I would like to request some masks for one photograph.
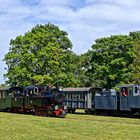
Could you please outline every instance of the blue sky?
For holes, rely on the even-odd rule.
[[[2,60],[7,52],[8,52],[10,39],[14,39],[17,35],[24,35],[24,33],[28,31],[37,24],[46,24],[49,22],[53,23],[58,26],[62,29],[68,32],[69,37],[73,44],[73,51],[78,54],[85,53],[90,48],[96,38],[105,37],[116,34],[129,34],[130,31],[136,31],[140,30],[140,0],[0,0],[0,32],[1,30],[0,39],[0,83],[4,83],[3,73],[7,72],[3,69],[6,66]]]

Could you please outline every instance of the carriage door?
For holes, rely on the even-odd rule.
[[[7,91],[6,97],[7,95],[6,99],[6,103],[7,107],[11,108],[11,102],[12,94],[8,92]]]
[[[30,99],[28,98],[30,98],[30,94],[32,94],[32,91],[31,91],[27,89],[24,94],[23,102],[23,106],[24,108],[29,107],[30,103],[29,104]]]
[[[92,96],[91,98],[92,94],[91,92],[85,92],[85,108],[91,108],[91,100]]]
[[[88,92],[88,108],[91,108],[92,106],[92,92]]]
[[[95,104],[95,94],[99,94],[103,91],[102,90],[101,88],[93,88],[89,91],[91,91],[91,98],[92,96],[91,101],[91,106],[94,110]]]
[[[130,103],[132,103],[130,105],[132,109],[139,109],[140,107],[140,94],[139,87],[140,86],[136,85],[134,86],[133,87],[133,95],[130,99]]]

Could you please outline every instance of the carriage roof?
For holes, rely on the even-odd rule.
[[[0,87],[0,91],[5,91],[10,89],[10,87]]]
[[[2,87],[1,86],[0,91],[8,91],[14,89],[19,89],[23,90],[23,88],[22,87],[18,87],[14,86],[16,87]]]
[[[129,87],[140,86],[140,85],[136,84],[127,84],[118,86],[116,86],[120,88],[125,87]]]
[[[86,92],[91,91],[95,89],[100,89],[101,91],[101,88],[97,87],[81,87],[77,88],[63,88],[63,90],[61,91],[66,92],[72,92],[70,91],[75,92],[80,91],[78,92],[82,91],[80,92]]]

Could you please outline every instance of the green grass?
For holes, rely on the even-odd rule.
[[[38,116],[26,115],[18,114],[4,113],[0,112],[0,140],[64,140],[106,140],[110,139],[123,140],[127,139],[128,140],[140,139],[140,119],[122,118],[113,117],[99,116],[90,115],[82,114],[69,114],[64,118],[39,117]]]

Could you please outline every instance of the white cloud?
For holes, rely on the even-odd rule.
[[[73,50],[78,54],[86,52],[91,46],[96,38],[107,36],[114,34],[127,34],[131,31],[138,30],[140,29],[140,20],[139,16],[140,12],[140,0],[82,0],[84,1],[78,0],[34,0],[30,1],[26,0],[0,0],[1,5],[0,6],[0,32],[1,30],[0,39],[0,84],[3,80],[2,74],[5,72],[4,67],[5,67],[4,62],[2,62],[5,53],[7,53],[9,48],[9,41],[19,35],[23,34],[28,31],[37,24],[42,24],[46,23],[51,22],[57,25],[62,29],[68,32],[70,38],[73,43]]]

